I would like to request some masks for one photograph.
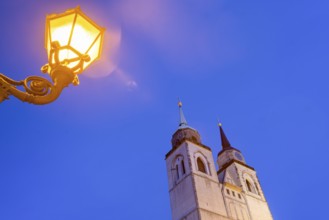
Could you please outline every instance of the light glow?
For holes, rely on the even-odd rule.
[[[73,68],[79,64],[84,54],[87,55],[91,58],[83,62],[81,69],[77,69],[75,73],[80,73],[92,63],[101,56],[102,42],[104,33],[104,29],[100,27],[84,14],[83,14],[79,8],[76,9],[70,10],[62,14],[47,16],[46,27],[46,45],[49,61],[55,63],[54,57],[51,58],[51,44],[57,41],[61,49],[59,51],[59,61],[61,65],[65,65],[70,68]]]

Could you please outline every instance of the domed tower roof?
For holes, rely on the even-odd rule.
[[[172,147],[175,148],[179,146],[184,140],[187,140],[197,144],[201,144],[201,139],[199,133],[193,128],[189,126],[185,118],[182,108],[182,103],[180,100],[178,104],[179,110],[179,117],[180,115],[179,125],[177,130],[172,136],[171,143],[172,141]]]

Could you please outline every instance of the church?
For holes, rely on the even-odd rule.
[[[247,164],[240,150],[232,146],[225,134],[221,124],[219,124],[220,135],[222,144],[222,149],[217,156],[218,171],[216,169],[211,148],[202,144],[200,135],[197,130],[188,125],[182,110],[182,103],[179,101],[179,108],[180,120],[178,128],[172,136],[172,149],[165,155],[169,187],[170,200],[172,215],[172,220],[273,220],[271,213],[258,179],[255,169]]]

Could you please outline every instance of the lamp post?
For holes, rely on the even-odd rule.
[[[71,84],[78,85],[79,83],[78,75],[80,74],[96,60],[100,57],[105,29],[99,26],[88,17],[78,7],[59,14],[51,14],[46,17],[45,42],[45,47],[47,51],[48,59],[48,63],[41,68],[42,72],[50,75],[52,82],[44,78],[37,76],[30,76],[23,80],[19,81],[15,81],[0,73],[0,102],[8,98],[11,94],[22,101],[39,105],[51,103],[58,98],[64,88]],[[24,91],[17,89],[18,86],[22,86]]]

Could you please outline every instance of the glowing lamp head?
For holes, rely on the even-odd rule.
[[[48,54],[48,62],[49,67],[47,71],[49,72],[58,65],[65,66],[72,70],[76,74],[80,73],[100,57],[105,29],[100,27],[82,12],[79,7],[78,7],[59,14],[48,15],[46,18],[45,46]]]

